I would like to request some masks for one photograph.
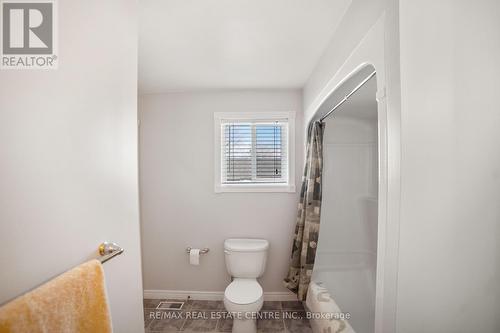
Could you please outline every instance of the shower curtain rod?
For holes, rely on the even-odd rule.
[[[358,90],[372,78],[376,73],[376,71],[374,71],[367,77],[349,93],[329,111],[323,116],[320,118],[320,122],[322,122],[339,107],[350,98],[351,94],[352,95]]]

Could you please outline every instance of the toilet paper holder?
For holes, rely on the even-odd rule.
[[[199,253],[201,254],[205,254],[209,252],[209,248],[203,248],[202,250],[201,248]],[[187,253],[189,254],[192,248],[191,247],[187,247],[186,250]]]

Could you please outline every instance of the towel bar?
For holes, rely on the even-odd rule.
[[[200,249],[200,254],[205,254],[209,252],[209,248],[202,248],[204,249]],[[189,254],[192,248],[191,247],[187,247],[189,248],[186,248],[186,252]]]
[[[119,246],[115,243],[109,242],[104,242],[99,246],[98,250],[101,257],[99,259],[101,263],[104,263],[116,256],[119,255],[124,252],[124,249]]]

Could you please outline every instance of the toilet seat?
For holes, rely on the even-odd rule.
[[[263,292],[262,288],[256,279],[236,278],[229,284],[225,290],[224,295],[225,299],[230,302],[234,304],[241,305],[246,305],[255,303],[260,301],[263,296]]]

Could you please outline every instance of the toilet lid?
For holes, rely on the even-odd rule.
[[[250,304],[256,302],[262,297],[263,291],[261,287],[257,281],[253,279],[235,279],[226,289],[224,294],[227,300],[233,303],[238,304]]]
[[[224,243],[224,249],[226,250],[238,252],[259,252],[266,251],[269,247],[269,241],[262,239],[226,239]]]

